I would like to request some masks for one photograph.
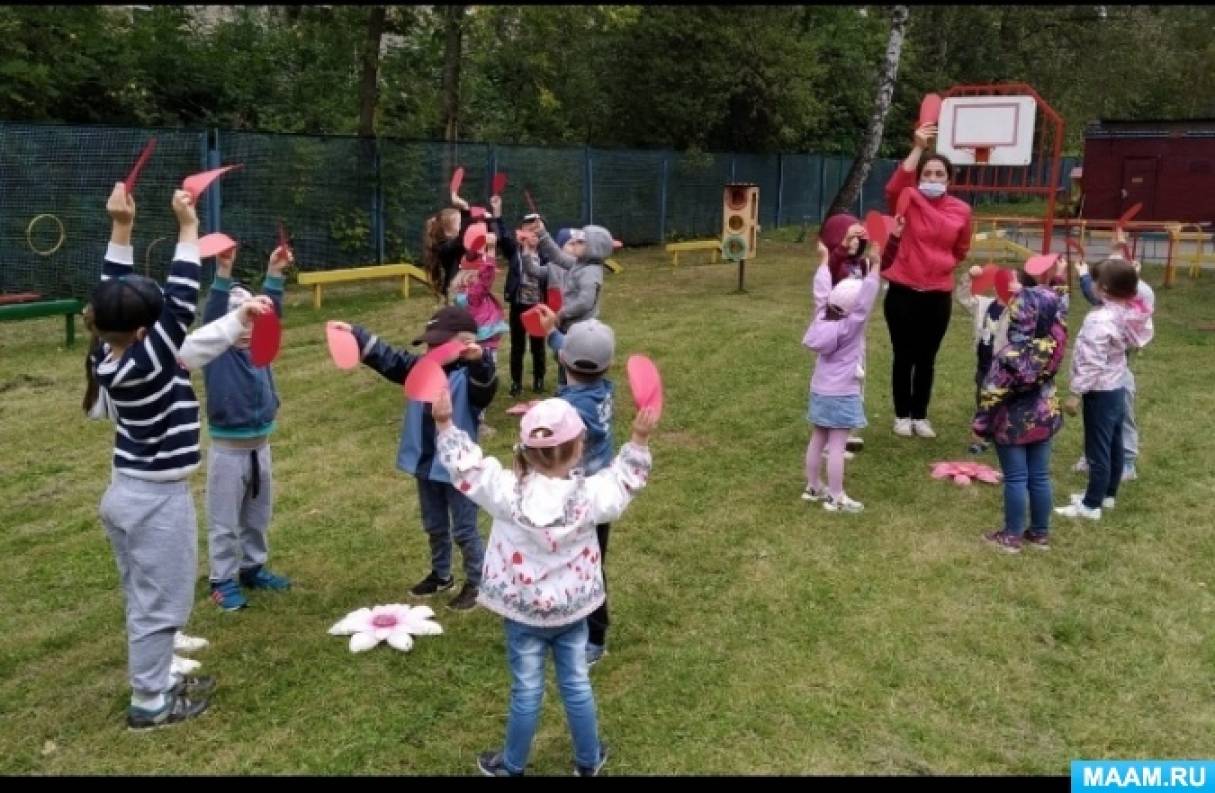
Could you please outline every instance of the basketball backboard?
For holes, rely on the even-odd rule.
[[[953,96],[943,99],[935,151],[946,156],[955,165],[988,165],[1027,166],[1032,161],[1036,104],[1034,96],[998,95],[994,96]]]

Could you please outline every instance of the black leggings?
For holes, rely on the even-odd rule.
[[[606,593],[607,584],[606,567],[606,560],[611,524],[596,524],[596,532],[600,549],[600,561],[604,579],[605,597],[604,602],[593,612],[588,616],[589,642],[603,647],[606,642],[606,633],[610,623],[608,611],[608,603]]]
[[[893,351],[892,391],[896,418],[926,419],[933,385],[935,359],[948,327],[952,306],[951,292],[917,291],[891,282],[884,304],[884,312],[890,334]]]
[[[526,347],[530,345],[534,381],[544,380],[546,366],[545,355],[545,339],[528,335],[521,320],[521,315],[533,306],[510,302],[509,320],[511,335],[510,358],[510,374],[512,383],[522,384],[524,352]]]

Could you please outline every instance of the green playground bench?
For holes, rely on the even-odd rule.
[[[66,346],[73,346],[75,338],[74,317],[82,312],[84,305],[82,301],[74,299],[58,299],[54,300],[29,300],[22,302],[10,302],[0,303],[0,321],[9,321],[63,315],[65,319],[65,330]]]

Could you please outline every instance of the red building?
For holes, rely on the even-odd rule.
[[[1080,216],[1091,219],[1115,219],[1135,203],[1142,202],[1143,206],[1135,221],[1175,221],[1205,223],[1215,222],[1215,119],[1166,121],[1099,121],[1086,127],[1083,166],[1083,202]]]

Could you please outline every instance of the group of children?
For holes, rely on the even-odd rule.
[[[958,285],[956,299],[973,312],[976,359],[976,410],[971,426],[975,438],[969,452],[981,455],[993,442],[1003,475],[1005,526],[983,537],[1005,552],[1018,553],[1024,545],[1047,550],[1053,503],[1049,470],[1051,440],[1063,425],[1061,407],[1074,416],[1082,407],[1085,455],[1076,469],[1088,472],[1087,490],[1053,511],[1060,516],[1095,520],[1114,505],[1120,482],[1134,478],[1138,436],[1134,415],[1135,382],[1128,360],[1153,338],[1154,294],[1139,276],[1139,263],[1114,255],[1090,267],[1079,261],[1076,266],[1083,293],[1093,306],[1075,340],[1068,398],[1061,406],[1054,380],[1066,353],[1068,308],[1067,261],[1061,255],[1044,275],[1046,284],[1023,269],[997,271],[994,298],[971,294],[971,280],[983,272],[974,266]],[[865,329],[878,289],[878,259],[867,247],[864,227],[851,215],[836,215],[826,221],[820,234],[820,264],[814,279],[814,315],[802,343],[818,354],[811,383],[808,421],[814,426],[807,451],[805,500],[822,503],[828,511],[860,512],[864,507],[843,492],[844,447],[848,432],[866,426],[863,404]],[[898,218],[880,257],[880,269],[886,269],[897,251],[904,221]],[[827,451],[827,486],[823,488],[819,465],[824,447]]]
[[[561,246],[549,236],[540,217],[530,214],[516,232],[505,230],[496,198],[485,250],[464,252],[460,230],[471,218],[457,206],[439,213],[427,227],[438,242],[426,255],[447,269],[432,271],[452,304],[440,307],[414,342],[432,350],[456,339],[464,346],[444,367],[448,385],[436,403],[407,402],[396,465],[416,479],[423,525],[431,547],[430,571],[410,592],[422,597],[453,588],[452,537],[462,553],[466,581],[449,606],[464,611],[479,603],[504,618],[513,680],[506,740],[501,750],[483,753],[477,764],[486,775],[522,774],[541,709],[544,655],[552,647],[575,746],[575,771],[594,776],[605,762],[587,669],[605,654],[608,617],[604,564],[611,523],[646,483],[651,462],[646,444],[657,417],[642,410],[634,423],[632,440],[613,456],[614,385],[606,376],[614,360],[615,334],[598,319],[603,261],[612,249],[612,236],[600,226],[562,232]],[[132,273],[134,202],[119,182],[106,205],[114,224],[101,280],[85,312],[94,339],[87,361],[86,414],[116,423],[112,482],[101,503],[101,515],[116,557],[124,593],[132,696],[126,719],[130,729],[149,729],[182,722],[205,712],[216,680],[180,671],[194,664],[173,654],[206,644],[182,633],[192,608],[197,524],[187,479],[200,463],[199,404],[190,381],[190,370],[204,370],[210,443],[207,485],[211,598],[226,612],[247,606],[242,589],[287,589],[291,582],[266,568],[273,488],[269,442],[280,402],[271,369],[254,366],[248,352],[254,314],[282,311],[282,271],[293,261],[289,250],[275,249],[259,297],[231,280],[235,250],[220,255],[201,327],[191,333],[199,294],[198,220],[191,194],[177,190],[171,203],[179,224],[178,244],[165,286]],[[535,308],[564,374],[555,398],[537,403],[525,414],[512,472],[483,457],[476,443],[480,415],[496,395],[497,374],[492,342],[505,330],[490,310],[498,241],[510,261],[507,302]],[[363,363],[394,383],[403,383],[421,356],[394,348],[364,328],[336,323],[355,335]],[[477,530],[478,506],[494,516],[487,552]],[[546,288],[560,282],[564,305],[556,312],[544,304]],[[543,391],[543,347],[534,384]]]

